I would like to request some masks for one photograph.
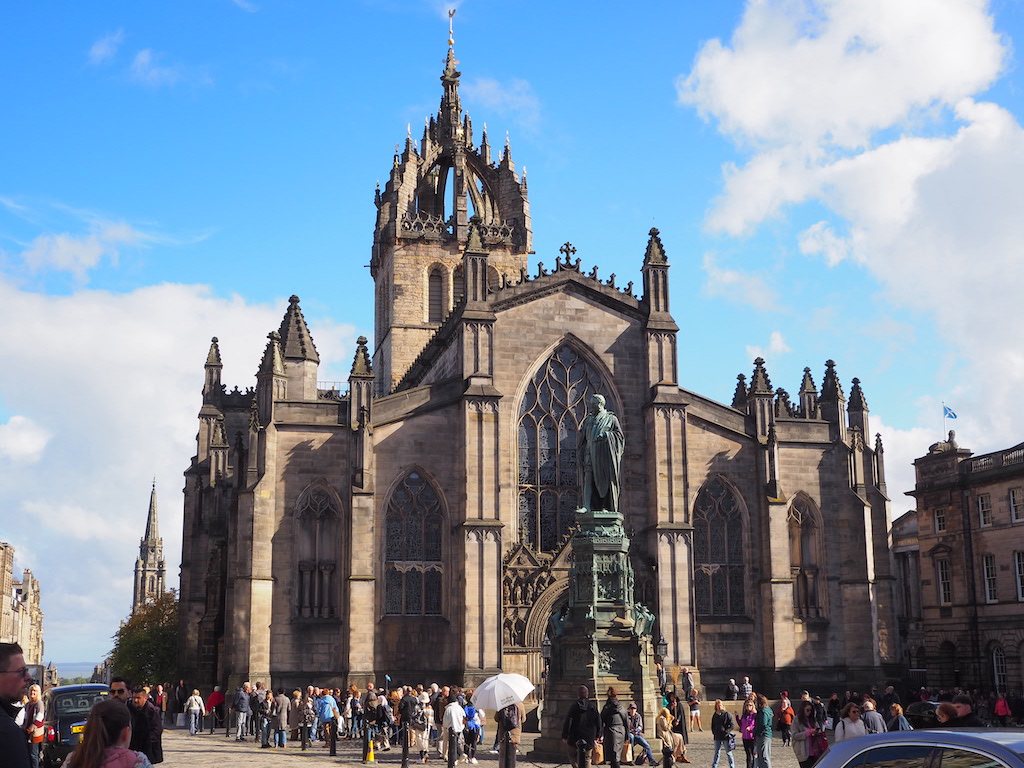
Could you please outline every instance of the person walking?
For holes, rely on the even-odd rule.
[[[187,714],[189,734],[195,736],[201,729],[201,718],[205,716],[207,712],[206,707],[200,694],[198,689],[194,689],[185,703],[185,710]]]
[[[726,752],[729,768],[735,768],[734,756],[736,723],[733,714],[725,709],[722,699],[717,699],[714,705],[714,711],[711,721],[711,729],[714,742],[714,752],[711,768],[717,768],[722,750]]]
[[[162,739],[162,718],[160,712],[149,698],[143,686],[135,686],[132,691],[132,699],[128,706],[131,716],[131,749],[143,752],[154,765],[163,762]]]
[[[615,687],[608,687],[606,701],[601,711],[601,717],[603,733],[603,744],[606,761],[614,768],[619,768],[620,762],[620,754],[625,743],[627,731],[627,714],[623,706],[619,701]]]
[[[868,734],[879,733],[883,733],[887,731],[886,721],[876,709],[876,704],[875,700],[869,697],[865,697],[862,704],[862,714],[861,718],[864,724],[866,730]]]
[[[125,703],[119,699],[111,698],[99,702],[91,708],[80,743],[69,758],[68,768],[154,768],[145,753],[130,748],[132,733],[132,717]],[[160,712],[156,710],[158,718],[162,718]]]
[[[579,685],[577,692],[578,698],[569,708],[562,730],[562,740],[570,747],[570,761],[575,768],[590,768],[590,753],[601,736],[601,718],[595,703],[589,697],[589,689],[584,685]]]
[[[813,704],[809,701],[803,700],[799,702],[792,730],[791,744],[800,768],[810,768],[827,749],[828,745],[827,737],[817,721]]]
[[[740,731],[746,759],[746,768],[754,768],[755,742],[755,733],[757,721],[757,712],[755,703],[748,698],[743,704],[740,720]]]
[[[224,710],[225,698],[219,686],[214,686],[213,690],[208,698],[205,706],[208,713],[212,714],[213,721],[211,726],[212,730],[224,723]]]
[[[890,718],[887,722],[887,731],[909,731],[914,730],[905,716],[902,706],[898,703],[894,703],[890,705]]]
[[[757,718],[755,729],[755,768],[771,768],[771,745],[772,739],[773,713],[768,704],[766,697],[762,694],[756,694]]]
[[[24,708],[24,714],[23,727],[26,733],[28,752],[31,768],[39,768],[42,745],[44,738],[44,729],[45,715],[40,686],[34,683],[29,689],[29,699]]]
[[[781,734],[783,747],[790,746],[792,730],[792,726],[795,715],[793,707],[787,691],[781,691],[778,713],[778,721]]]
[[[841,717],[834,730],[835,735],[834,740],[838,743],[853,738],[866,735],[867,731],[864,723],[861,718],[861,707],[852,701],[844,707],[841,713]]]
[[[518,702],[497,710],[493,716],[497,726],[495,739],[498,746],[498,754],[499,768],[515,768],[517,750],[521,739],[522,725],[525,720],[526,714],[525,706],[522,702]]]

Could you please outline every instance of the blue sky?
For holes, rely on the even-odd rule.
[[[516,168],[528,176],[537,262],[552,265],[562,242],[572,241],[583,264],[637,283],[648,229],[657,225],[669,254],[682,386],[728,403],[736,380],[763,353],[774,385],[796,392],[805,365],[820,383],[825,359],[835,359],[844,384],[859,376],[885,444],[894,516],[910,508],[911,462],[941,435],[941,401],[956,407],[959,442],[981,452],[1016,444],[1024,435],[1017,395],[1024,382],[1019,336],[1024,196],[1024,87],[1016,48],[1024,37],[1024,5],[1017,1],[861,0],[615,4],[463,1],[454,19],[464,107],[497,146],[509,135]],[[7,373],[0,380],[0,534],[43,582],[48,660],[97,660],[110,648],[109,636],[130,606],[132,568],[155,476],[171,583],[179,563],[182,472],[192,454],[208,338],[220,337],[228,385],[251,386],[267,331],[275,328],[292,292],[298,294],[323,360],[320,379],[345,379],[358,334],[372,335],[372,284],[368,272],[375,182],[387,180],[394,148],[437,107],[447,36],[446,4],[424,0],[353,1],[183,0],[175,3],[6,4],[0,29],[0,97],[6,108],[0,135],[0,295],[7,331],[0,340]]]

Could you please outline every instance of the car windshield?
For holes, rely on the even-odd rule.
[[[94,704],[107,698],[110,693],[104,689],[75,691],[55,694],[52,705],[53,711],[60,718],[76,716],[80,716],[84,719],[90,712]]]

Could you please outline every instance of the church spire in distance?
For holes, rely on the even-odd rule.
[[[135,565],[132,614],[144,604],[161,596],[165,591],[165,566],[163,550],[163,542],[159,535],[155,483],[154,479],[151,491],[145,534],[140,541],[139,555]]]

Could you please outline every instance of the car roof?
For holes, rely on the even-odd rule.
[[[1020,764],[1024,754],[1024,731],[1016,729],[978,728],[940,728],[934,729],[871,734],[841,742],[830,747],[830,763],[843,764],[859,753],[882,746],[904,744],[921,744],[934,746],[971,747],[986,750],[1003,759]]]
[[[109,686],[102,684],[75,684],[73,685],[58,686],[50,689],[50,693],[54,694],[66,692],[76,692],[92,690],[107,690]]]

